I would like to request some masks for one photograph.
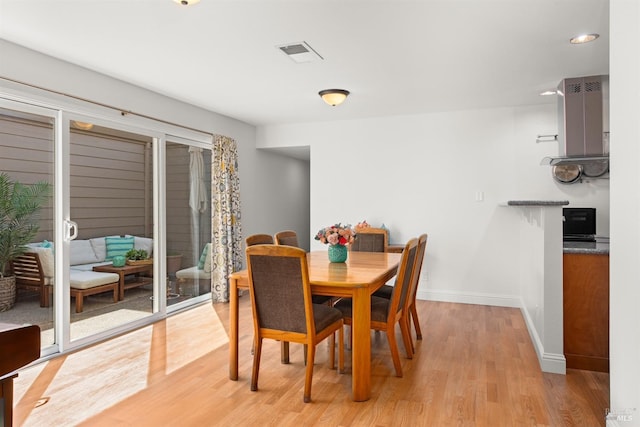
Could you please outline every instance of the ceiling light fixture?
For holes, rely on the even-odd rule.
[[[199,2],[201,0],[173,0],[175,3],[186,6],[193,5]]]
[[[538,95],[543,96],[548,96],[557,95],[558,93],[558,91],[556,90],[548,90],[543,92],[542,92]]]
[[[320,97],[328,104],[332,106],[335,106],[339,105],[345,101],[350,92],[346,90],[340,89],[326,89],[328,90],[323,90],[319,92]]]
[[[72,120],[71,122],[72,126],[78,129],[84,130],[88,130],[87,131],[92,129],[94,125],[91,123],[84,122]]]
[[[574,37],[570,39],[570,43],[573,44],[581,44],[590,42],[595,40],[599,38],[599,34],[593,33],[591,34],[585,34],[577,36]]]

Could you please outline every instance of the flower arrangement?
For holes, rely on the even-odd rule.
[[[356,234],[355,231],[350,224],[344,225],[337,223],[337,224],[320,229],[316,235],[314,240],[318,240],[324,244],[345,246],[353,242]]]
[[[359,223],[355,226],[356,231],[360,230],[358,229],[370,228],[370,226],[365,219],[364,221],[363,221]]]

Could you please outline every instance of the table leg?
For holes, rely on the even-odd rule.
[[[358,288],[354,290],[352,302],[352,337],[353,341],[352,348],[352,392],[354,401],[365,401],[370,398],[371,388],[371,345],[370,330],[371,300],[368,288]]]
[[[239,311],[237,279],[229,278],[230,306],[230,322],[229,329],[230,341],[229,346],[230,350],[229,359],[229,378],[234,381],[238,381],[238,333]]]
[[[125,288],[124,290],[125,282],[125,276],[124,271],[120,271],[118,272],[119,278],[119,300],[122,301],[124,300],[124,294]]]

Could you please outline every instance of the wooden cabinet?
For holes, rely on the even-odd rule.
[[[40,327],[33,325],[24,326],[4,323],[0,323],[0,363],[0,422],[5,427],[11,427],[13,419],[13,379],[19,375],[15,371],[40,357]]]
[[[609,372],[609,254],[570,254],[564,253],[563,258],[563,296],[564,348],[567,368],[571,368],[605,372]]]

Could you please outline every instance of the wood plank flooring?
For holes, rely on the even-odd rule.
[[[264,344],[258,392],[250,392],[252,323],[249,297],[240,298],[240,377],[238,382],[228,381],[228,304],[204,305],[149,326],[73,354],[65,355],[22,371],[15,382],[14,426],[250,426],[304,426],[603,426],[609,395],[609,376],[604,373],[570,370],[566,376],[542,373],[519,309],[424,301],[417,301],[424,339],[418,342],[413,360],[406,359],[401,347],[404,378],[395,377],[385,334],[372,332],[372,400],[359,403],[350,400],[350,352],[346,352],[347,373],[341,375],[327,366],[328,346],[324,343],[319,344],[314,371],[311,403],[303,404],[304,365],[301,345],[291,345],[291,365],[280,365],[279,343],[266,340]]]

